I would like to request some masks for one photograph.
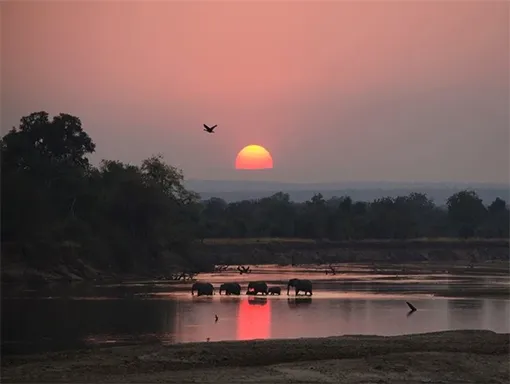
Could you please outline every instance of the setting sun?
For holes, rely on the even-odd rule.
[[[236,157],[235,166],[236,169],[245,169],[249,170],[260,169],[273,169],[273,160],[271,154],[264,147],[257,145],[248,145],[241,150]]]

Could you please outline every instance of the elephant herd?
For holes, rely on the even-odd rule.
[[[257,295],[259,292],[263,295],[281,295],[281,288],[277,286],[273,286],[269,287],[265,281],[255,281],[249,283],[247,288],[246,295]],[[302,279],[294,279],[290,279],[287,285],[287,295],[289,295],[290,289],[292,286],[297,296],[301,291],[306,295],[312,295],[312,283],[310,280]],[[212,284],[208,282],[197,282],[192,285],[191,293],[193,297],[196,291],[197,296],[207,295],[209,296],[214,294],[214,288]],[[220,296],[223,292],[227,295],[241,295],[241,286],[236,282],[228,282],[230,283],[225,283],[220,286],[219,290]]]

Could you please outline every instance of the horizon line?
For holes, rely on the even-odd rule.
[[[510,182],[498,182],[476,181],[392,181],[394,180],[386,181],[375,180],[371,181],[365,180],[355,181],[351,180],[337,181],[314,181],[310,182],[288,181],[259,180],[239,179],[211,179],[189,178],[185,178],[184,182],[223,182],[246,183],[254,184],[269,183],[274,184],[297,185],[301,186],[314,185],[348,184],[376,184],[407,185],[417,185],[421,184],[438,185],[440,184],[445,185],[487,185],[510,188]]]

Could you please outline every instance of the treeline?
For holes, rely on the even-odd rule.
[[[51,119],[46,112],[38,112],[22,118],[19,127],[11,129],[1,140],[2,174],[1,196],[2,240],[3,255],[15,255],[37,268],[74,261],[68,259],[79,259],[105,270],[138,271],[161,268],[164,262],[201,270],[200,260],[194,260],[188,247],[196,237],[200,208],[198,195],[184,188],[182,172],[164,163],[160,156],[149,157],[138,166],[105,159],[98,168],[91,165],[85,156],[95,151],[95,144],[83,129],[79,118],[63,113]]]
[[[395,198],[385,197],[370,202],[352,201],[350,197],[334,197],[326,201],[320,193],[314,195],[310,200],[303,203],[296,203],[289,200],[289,195],[281,192],[269,197],[256,200],[228,203],[218,198],[212,198],[203,202],[200,218],[200,233],[202,238],[285,237],[338,240],[430,238],[447,237],[459,237],[508,238],[510,217],[508,205],[503,199],[497,198],[486,207],[474,191],[465,190],[454,194],[447,199],[446,206],[437,206],[426,194],[416,193]]]
[[[83,129],[80,119],[65,113],[51,119],[46,112],[38,112],[22,118],[18,126],[1,138],[1,212],[2,260],[13,255],[34,266],[45,266],[80,259],[100,268],[136,271],[177,266],[197,271],[211,268],[193,254],[192,246],[197,239],[231,237],[293,237],[336,240],[357,239],[401,239],[421,237],[509,237],[509,210],[505,201],[499,198],[486,207],[474,191],[463,191],[450,196],[445,207],[439,207],[424,194],[417,193],[395,198],[383,198],[370,202],[354,202],[348,196],[326,200],[318,193],[305,203],[290,202],[288,194],[280,193],[258,200],[229,203],[217,198],[201,201],[198,195],[183,186],[183,175],[181,171],[165,163],[160,156],[149,157],[138,166],[105,159],[97,168],[91,165],[86,156],[94,152],[95,144]]]

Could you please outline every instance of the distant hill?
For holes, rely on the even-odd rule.
[[[212,197],[219,197],[229,202],[250,199],[256,199],[266,197],[281,191],[289,194],[292,201],[302,202],[311,198],[314,193],[321,193],[327,199],[335,196],[339,197],[347,195],[356,201],[368,201],[387,196],[392,197],[407,195],[412,192],[425,193],[439,205],[444,204],[449,196],[463,189],[471,189],[476,191],[486,205],[498,197],[510,202],[510,187],[504,184],[464,183],[449,184],[445,183],[407,183],[371,182],[317,183],[309,184],[272,182],[268,181],[198,180],[187,180],[185,184],[190,189],[200,194],[202,199],[208,199]]]

